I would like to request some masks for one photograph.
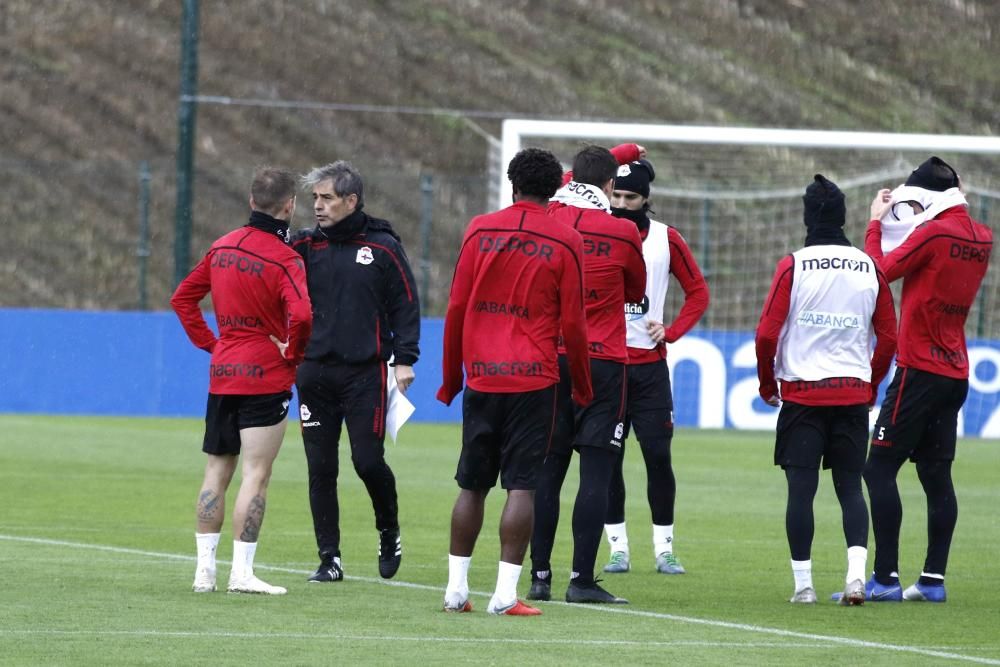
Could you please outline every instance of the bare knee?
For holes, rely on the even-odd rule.
[[[247,488],[257,490],[265,489],[269,482],[273,469],[273,461],[260,461],[246,462],[245,460],[242,472],[242,479],[241,488]]]
[[[211,489],[224,494],[230,483],[236,469],[238,458],[234,455],[221,455],[223,456],[209,454],[206,462],[203,487],[205,489]]]

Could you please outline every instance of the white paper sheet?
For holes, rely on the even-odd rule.
[[[395,444],[399,430],[415,411],[415,407],[399,388],[396,382],[394,368],[390,366],[388,370],[386,424],[387,431]]]

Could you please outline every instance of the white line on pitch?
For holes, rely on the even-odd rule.
[[[262,640],[271,639],[297,639],[337,641],[408,641],[417,642],[502,644],[594,646],[661,647],[751,648],[772,649],[783,648],[828,650],[829,646],[813,643],[804,644],[784,642],[720,642],[693,640],[649,641],[619,640],[533,639],[478,637],[451,637],[379,635],[351,635],[324,633],[317,634],[277,632],[272,633],[252,632],[205,631],[113,630],[77,630],[17,629],[12,630],[0,630],[0,635],[83,636],[175,637],[184,638],[232,638]]]
[[[571,606],[592,611],[675,621],[685,623],[791,638],[920,655],[939,658],[1000,666],[1000,660],[965,655],[957,653],[829,635],[814,634],[756,625],[654,612],[601,605],[568,605],[568,603],[551,602],[547,604]],[[89,549],[114,553],[130,554],[192,562],[196,560],[195,556],[148,551],[129,548],[64,541],[41,538],[25,537],[0,534],[0,540]],[[441,592],[439,587],[400,581],[394,581],[365,577],[348,577],[347,579],[392,586]],[[256,569],[299,574],[308,574],[304,570],[255,564]],[[477,596],[487,596],[490,594],[474,592]]]
[[[136,555],[152,558],[191,562],[196,562],[196,557],[191,555],[175,554],[122,547],[22,536],[17,536],[0,534],[0,540],[87,549],[122,554]],[[442,587],[399,581],[386,580],[378,578],[347,575],[345,581],[359,581],[390,586],[432,591],[443,592]],[[254,569],[295,574],[312,574],[312,570],[307,570],[254,563]],[[229,565],[230,561],[219,559],[218,563]],[[477,595],[488,596],[491,594],[472,592]]]

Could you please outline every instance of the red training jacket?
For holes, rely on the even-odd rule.
[[[218,239],[199,263],[177,288],[171,299],[171,304],[193,345],[211,353],[209,392],[215,394],[259,395],[288,391],[295,380],[295,367],[302,359],[311,330],[312,316],[302,259],[277,234],[245,225]],[[198,304],[210,292],[220,334],[219,338],[208,328]],[[286,358],[282,357],[270,335],[288,343]]]
[[[637,227],[632,221],[615,217],[603,210],[581,208],[551,202],[548,209],[549,214],[560,222],[578,231],[583,238],[584,290],[590,357],[627,363],[626,328],[623,315],[626,302],[641,302],[645,294],[646,271],[642,253],[642,244]]]
[[[878,387],[888,372],[896,346],[896,320],[893,299],[886,278],[881,271],[876,271],[879,287],[872,319],[876,342],[871,361],[871,384],[856,378],[843,378],[843,382],[830,382],[831,378],[819,381],[801,381],[781,382],[780,399],[803,405],[820,406],[875,404]],[[794,271],[794,256],[788,255],[779,261],[759,322],[755,341],[761,397],[766,400],[779,394],[773,366],[780,334],[789,312]],[[817,350],[815,354],[824,354],[824,350]]]
[[[473,218],[466,231],[455,270],[445,321],[443,364],[443,381],[436,398],[448,405],[463,387],[463,362],[467,386],[482,392],[508,393],[534,391],[558,383],[557,343],[561,329],[566,343],[574,400],[583,405],[593,400],[587,344],[587,329],[583,301],[582,240],[579,234],[550,218],[541,205],[521,200],[506,209]]]
[[[870,221],[866,234],[865,250],[884,272],[889,283],[904,277],[901,298],[897,366],[911,367],[947,377],[965,379],[970,376],[964,327],[968,314],[987,269],[992,249],[992,230],[970,218],[965,206],[955,206],[915,229],[900,246],[884,257],[881,248],[881,223],[877,220]]]

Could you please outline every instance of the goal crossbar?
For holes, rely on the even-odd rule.
[[[987,154],[1000,154],[1000,137],[959,135],[787,129],[772,128],[727,127],[626,123],[548,121],[525,119],[505,119],[502,125],[501,148],[501,166],[498,183],[498,209],[507,206],[511,200],[511,186],[506,177],[506,166],[523,145],[523,140],[528,137],[563,138],[598,140],[703,144],[816,148],[913,150]]]

